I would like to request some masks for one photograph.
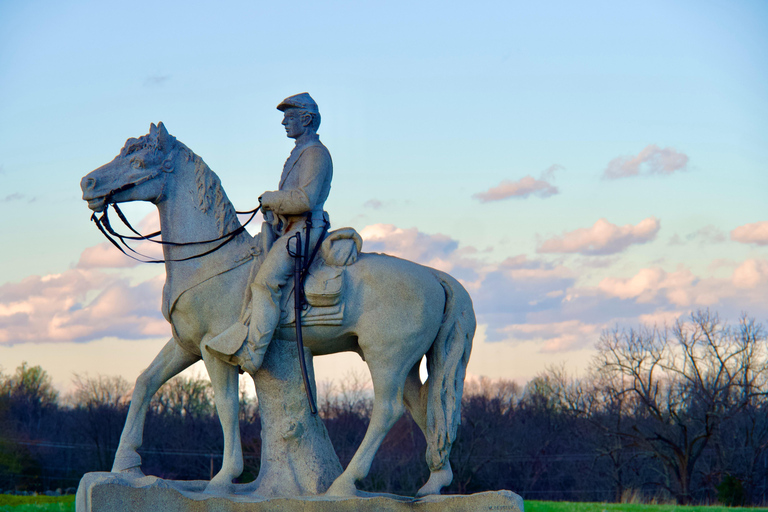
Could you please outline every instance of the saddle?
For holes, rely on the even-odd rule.
[[[344,306],[342,299],[344,291],[346,268],[356,261],[362,248],[362,237],[352,228],[341,228],[327,234],[321,245],[317,256],[308,270],[304,285],[304,294],[307,304],[301,315],[303,326],[315,326],[319,325],[334,326],[341,325],[343,320]],[[281,326],[295,326],[294,289],[293,278],[286,285],[281,301]]]

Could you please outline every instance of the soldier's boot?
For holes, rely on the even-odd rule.
[[[251,287],[252,296],[250,305],[244,312],[241,320],[233,324],[206,344],[206,349],[215,356],[223,361],[233,365],[239,365],[241,369],[252,375],[259,369],[280,317],[280,310],[278,306],[280,298],[280,291],[277,286],[275,291],[271,286],[253,283]]]

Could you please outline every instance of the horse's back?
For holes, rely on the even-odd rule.
[[[410,261],[380,253],[360,253],[357,261],[348,268],[348,286],[345,300],[350,319],[354,318],[362,337],[363,333],[374,333],[378,336],[410,337],[424,335],[431,336],[435,334],[441,323],[445,304],[445,292],[433,269]]]

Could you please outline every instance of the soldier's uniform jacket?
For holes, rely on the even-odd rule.
[[[312,212],[312,221],[315,228],[323,226],[323,219],[327,217],[324,211],[324,204],[330,191],[333,169],[330,153],[316,135],[302,144],[294,147],[285,163],[281,177],[278,191],[266,192],[261,196],[261,202],[264,207],[274,213],[273,227],[277,236],[303,230],[307,212]]]

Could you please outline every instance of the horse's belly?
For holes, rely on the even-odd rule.
[[[359,352],[356,336],[348,332],[341,326],[310,326],[308,327],[302,327],[302,338],[304,346],[310,349],[313,355],[323,355],[348,351],[352,351]],[[289,341],[296,341],[296,331],[294,326],[286,327],[282,326],[275,330],[274,338]]]

